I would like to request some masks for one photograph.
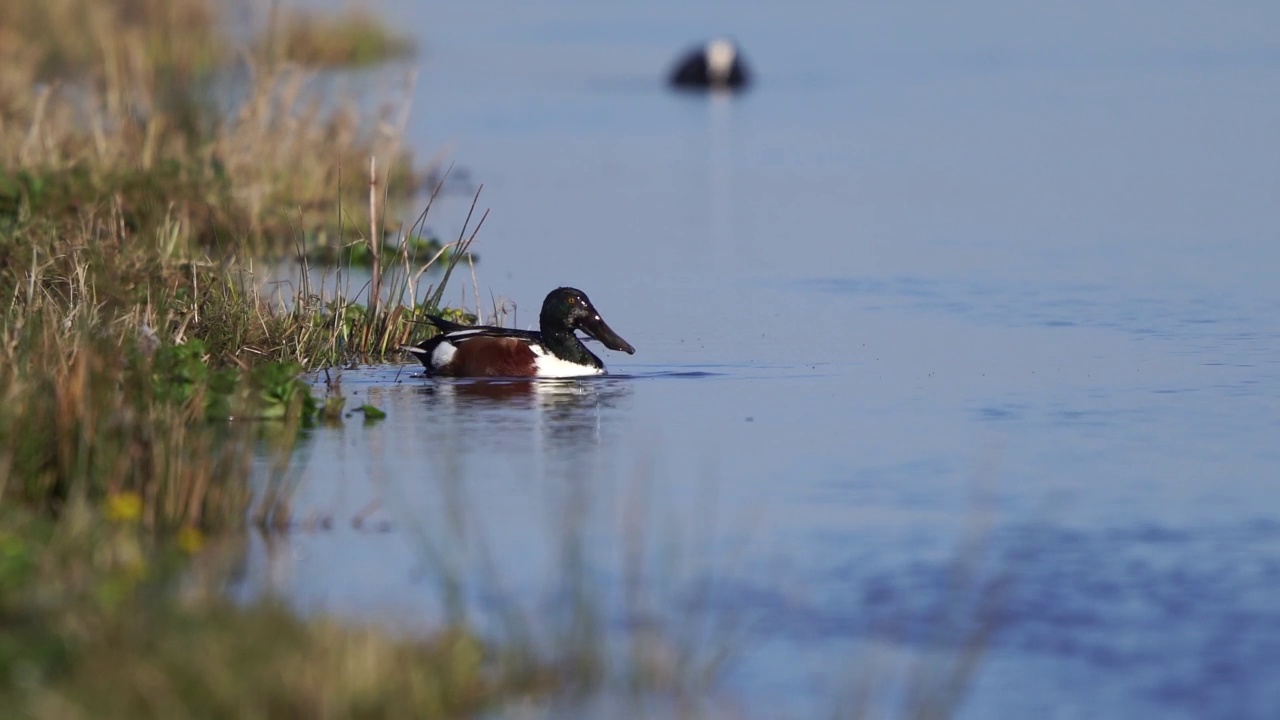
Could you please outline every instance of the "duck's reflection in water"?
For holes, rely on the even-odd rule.
[[[436,379],[419,391],[427,400],[425,423],[460,447],[498,449],[526,443],[530,437],[540,436],[547,443],[544,450],[564,450],[595,445],[608,435],[608,418],[617,414],[609,411],[624,407],[631,394],[631,385],[625,378],[588,378],[571,380],[506,380]]]

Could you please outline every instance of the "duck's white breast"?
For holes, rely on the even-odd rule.
[[[605,369],[568,362],[535,345],[531,347],[535,354],[536,375],[540,377],[555,378],[562,378],[603,375]]]

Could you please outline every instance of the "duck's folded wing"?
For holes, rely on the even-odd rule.
[[[476,326],[472,327],[462,327],[456,330],[446,331],[442,336],[455,345],[470,339],[485,337],[490,338],[512,338],[529,342],[541,343],[541,335],[535,331],[523,330],[490,326]]]

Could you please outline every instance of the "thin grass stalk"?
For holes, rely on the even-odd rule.
[[[441,279],[428,304],[428,309],[433,312],[437,311],[446,286],[454,268],[467,250],[487,217],[489,210],[485,211],[469,237],[466,232],[483,188],[483,183],[477,189],[457,241],[450,256]]]
[[[382,236],[378,223],[377,204],[377,190],[378,182],[376,166],[376,156],[370,156],[369,190],[370,228],[369,245],[372,257],[372,272],[369,307],[372,316],[377,316],[381,300],[381,274],[380,263]]]

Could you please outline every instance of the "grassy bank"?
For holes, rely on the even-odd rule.
[[[339,227],[369,231],[367,169],[370,156],[379,158],[381,186],[391,207],[420,191],[421,175],[401,141],[409,103],[408,93],[382,99],[374,113],[317,89],[315,72],[262,49],[302,35],[317,46],[342,46],[351,23],[298,20],[298,14],[244,48],[230,41],[219,13],[238,9],[208,0],[51,0],[0,4],[0,225],[35,217],[58,224],[79,223],[84,210],[107,209],[137,238],[160,239],[171,251],[247,255],[294,253],[299,242]],[[363,36],[391,36],[390,31],[364,15],[359,26]],[[397,230],[399,220],[393,214],[379,232]],[[353,61],[368,62],[384,56],[367,52]]]
[[[314,67],[361,67],[409,57],[415,53],[415,45],[411,38],[389,30],[380,18],[361,8],[352,7],[338,14],[329,15],[292,8],[283,8],[276,4],[272,8],[265,33],[258,39],[258,49],[262,57]]]
[[[461,625],[447,625],[424,639],[393,639],[376,631],[300,619],[269,602],[235,607],[215,592],[190,593],[191,558],[203,561],[210,547],[239,542],[247,531],[251,465],[257,457],[276,458],[281,473],[301,432],[315,422],[353,422],[299,378],[300,371],[358,359],[380,359],[421,330],[409,320],[438,305],[448,275],[427,275],[434,252],[385,257],[388,228],[402,228],[393,200],[417,192],[418,173],[399,139],[407,96],[375,116],[312,91],[308,71],[230,42],[212,0],[52,0],[0,4],[0,294],[6,301],[0,313],[0,712],[6,717],[456,717],[535,690],[545,682],[529,663],[497,662],[498,652]],[[359,298],[327,297],[306,286],[266,298],[252,269],[266,256],[307,256],[307,243],[319,235],[341,248],[368,246],[375,283]],[[435,284],[425,304],[412,307],[368,300],[396,296],[410,283]],[[322,44],[329,25],[307,30]],[[371,189],[369,158],[380,160]]]

